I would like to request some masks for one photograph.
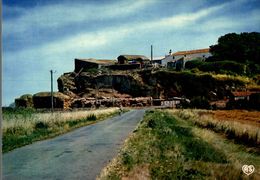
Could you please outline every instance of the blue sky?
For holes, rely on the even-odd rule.
[[[164,56],[170,49],[174,51],[206,48],[216,43],[219,36],[232,32],[245,32],[260,31],[260,0],[232,0],[228,1],[202,0],[186,0],[182,1],[176,0],[73,0],[3,0],[3,31],[2,35],[3,47],[3,105],[9,105],[16,98],[28,93],[33,94],[42,91],[50,91],[50,69],[57,70],[53,77],[57,79],[62,73],[74,71],[74,58],[86,58],[115,59],[121,54],[138,54],[150,56],[150,44],[154,45],[154,56]],[[54,86],[57,91],[56,80]]]

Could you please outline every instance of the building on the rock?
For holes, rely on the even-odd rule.
[[[141,67],[145,66],[146,64],[150,64],[150,59],[145,56],[141,55],[121,55],[117,57],[118,61],[118,64],[140,64]]]
[[[84,71],[92,69],[100,69],[100,68],[109,66],[115,64],[116,61],[114,60],[95,59],[89,58],[91,59],[75,59],[75,72]]]
[[[211,49],[207,48],[203,48],[205,49],[200,49],[185,51],[180,51],[173,53],[170,51],[168,55],[164,55],[166,56],[164,57],[155,61],[160,62],[161,65],[166,67],[175,68],[175,67],[180,65],[182,67],[180,68],[185,68],[185,64],[187,61],[196,60],[201,59],[199,60],[204,60],[213,55],[208,51]]]

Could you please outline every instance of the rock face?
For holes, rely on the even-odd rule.
[[[226,99],[232,90],[244,90],[246,83],[238,79],[231,78],[222,79],[214,78],[214,76],[207,74],[200,74],[184,72],[180,72],[165,70],[149,70],[145,69],[126,71],[114,71],[107,69],[100,69],[95,72],[72,72],[64,74],[57,79],[59,92],[54,94],[54,107],[57,108],[70,109],[68,108],[96,107],[103,106],[107,107],[112,106],[149,106],[155,100],[163,100],[170,100],[176,97],[186,98],[190,99],[198,97],[203,97],[210,101],[216,101]],[[21,107],[50,108],[51,106],[51,96],[49,92],[44,92],[33,95],[25,95],[15,100],[17,106]]]
[[[229,94],[232,89],[241,89],[245,88],[245,83],[238,80],[229,79],[227,80],[220,80],[215,78],[211,75],[200,75],[192,73],[159,70],[159,71],[148,70],[127,71],[113,71],[109,73],[105,72],[101,72],[94,74],[83,72],[77,75],[72,73],[61,76],[58,80],[59,91],[65,93],[71,92],[75,94],[80,98],[86,98],[91,97],[97,99],[110,99],[117,96],[119,98],[124,95],[124,97],[128,96],[133,98],[138,97],[151,97],[154,99],[169,99],[173,97],[181,97],[192,98],[198,96],[203,96],[210,100],[219,100],[225,98]]]
[[[131,97],[151,96],[153,88],[144,83],[138,74],[133,75],[123,74],[106,74],[92,75],[86,72],[82,72],[72,80],[72,75],[65,75],[61,76],[58,80],[58,86],[60,92],[66,93],[66,91],[70,91],[77,94],[81,96],[94,97],[96,93],[95,92],[101,93],[106,91],[110,91],[109,96],[110,98],[112,93],[119,94],[127,94]]]

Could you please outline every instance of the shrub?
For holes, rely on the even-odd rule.
[[[97,118],[95,114],[92,114],[88,116],[87,119],[87,120],[92,121],[98,120],[97,119]]]
[[[122,155],[122,161],[125,166],[126,164],[127,169],[131,169],[133,166],[134,160],[130,153],[126,152],[125,151]]]
[[[200,97],[198,96],[193,98],[192,98],[190,103],[190,107],[193,108],[208,109],[212,108],[211,107],[208,100],[204,97]]]
[[[250,99],[249,102],[250,107],[254,109],[260,110],[260,93],[253,93],[255,94],[251,94],[249,98]]]
[[[189,61],[185,63],[185,67],[186,69],[190,69],[197,68],[203,64],[203,62],[198,60],[193,60],[195,61]]]
[[[197,68],[201,71],[208,72],[225,73],[232,74],[245,74],[246,70],[246,65],[232,61],[225,61],[211,62],[193,61],[189,61],[185,63],[185,68],[190,69]]]
[[[35,125],[35,129],[46,129],[50,126],[46,123],[41,121],[39,123],[38,121]]]

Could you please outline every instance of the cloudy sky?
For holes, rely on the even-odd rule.
[[[8,105],[13,102],[15,98],[28,93],[32,94],[42,91],[50,91],[50,69],[57,70],[54,75],[55,81],[62,73],[74,71],[74,58],[85,58],[116,59],[119,54],[138,54],[150,56],[150,44],[154,45],[154,56],[164,56],[170,49],[174,51],[206,48],[211,45],[216,44],[218,37],[230,32],[245,32],[260,31],[260,0],[185,0],[181,1],[177,0],[63,0],[3,0],[3,32],[2,36],[3,44],[3,105]],[[56,80],[54,86],[57,91]]]

